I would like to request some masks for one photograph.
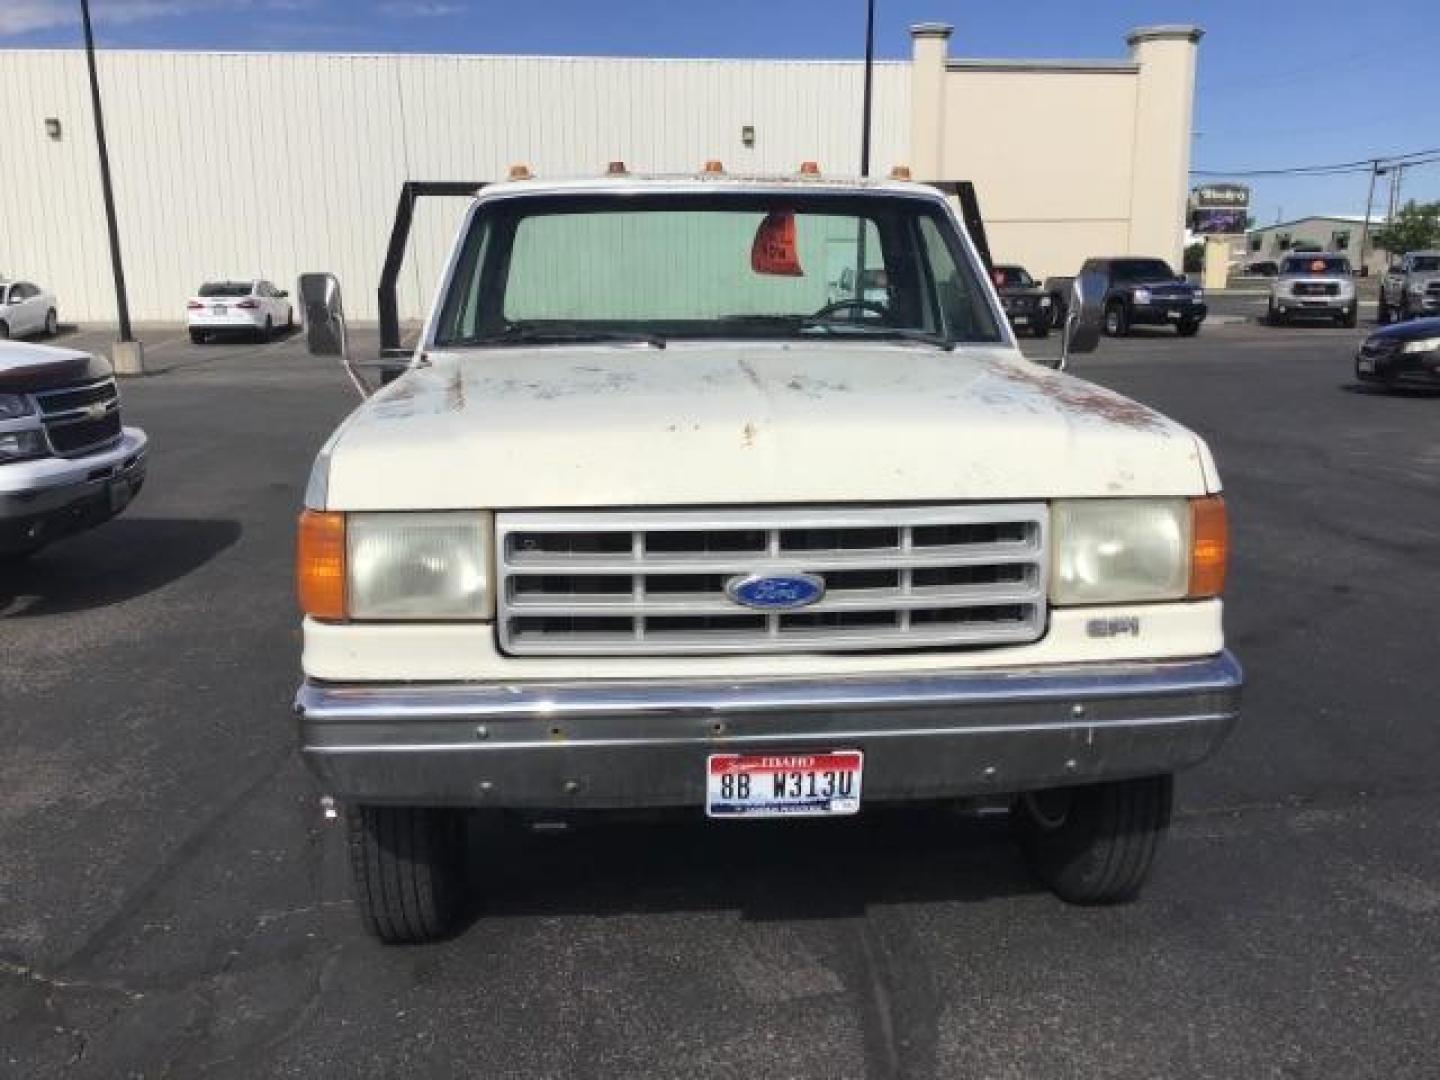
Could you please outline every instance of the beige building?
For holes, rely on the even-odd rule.
[[[99,60],[131,310],[138,320],[179,320],[190,293],[206,278],[242,274],[288,283],[302,270],[338,271],[357,319],[375,318],[375,291],[399,186],[406,179],[479,180],[501,177],[518,160],[547,175],[594,173],[616,158],[639,170],[689,171],[718,156],[731,171],[789,172],[808,159],[835,173],[857,172],[863,67],[857,62],[106,51]],[[914,27],[912,61],[879,63],[875,71],[874,169],[909,161],[917,178],[975,180],[997,260],[1023,262],[1037,275],[1072,273],[1087,254],[1143,253],[1181,260],[1198,28],[1158,27],[1133,31],[1124,59],[1057,61],[952,59],[948,26]],[[43,283],[57,292],[65,320],[110,321],[115,312],[83,53],[63,50],[0,50],[0,99],[6,102],[7,138],[0,160],[0,272]],[[463,207],[455,200],[421,210],[402,282],[401,315],[421,316]]]
[[[1365,241],[1365,272],[1372,275],[1383,273],[1390,259],[1389,253],[1374,246],[1373,239],[1375,231],[1387,223],[1387,219],[1379,215],[1371,216],[1367,231],[1363,215],[1318,215],[1254,228],[1246,234],[1244,245],[1244,264],[1260,261],[1277,261],[1287,252],[1298,249],[1315,250],[1346,255],[1353,264],[1358,264],[1358,255],[1363,237]]]

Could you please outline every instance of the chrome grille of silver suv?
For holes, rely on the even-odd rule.
[[[901,649],[995,645],[1034,641],[1044,633],[1046,613],[1048,509],[1043,503],[893,508],[527,513],[497,514],[498,618],[501,649],[513,655],[663,655]],[[731,598],[726,586],[752,575],[780,576],[810,574],[824,581],[824,595],[806,606],[788,610],[755,610]]]

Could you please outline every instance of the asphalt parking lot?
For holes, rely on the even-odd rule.
[[[1134,905],[1097,911],[1066,907],[1027,878],[1002,821],[871,816],[840,825],[710,828],[702,820],[614,825],[477,842],[472,862],[483,883],[475,922],[445,945],[387,950],[365,937],[349,901],[342,830],[321,820],[313,787],[295,758],[289,704],[297,678],[298,635],[290,586],[292,525],[311,456],[354,400],[337,366],[305,356],[298,340],[192,348],[177,328],[146,328],[154,376],[124,384],[127,412],[154,440],[149,484],[126,516],[0,576],[0,1075],[8,1077],[1025,1077],[1434,1077],[1440,1057],[1440,728],[1435,707],[1440,581],[1440,396],[1371,394],[1350,384],[1356,331],[1233,323],[1183,341],[1163,332],[1106,342],[1074,370],[1158,407],[1209,438],[1227,484],[1233,533],[1227,631],[1249,674],[1244,722],[1220,755],[1180,781],[1176,826],[1148,893]],[[105,335],[73,333],[68,344],[97,344]]]

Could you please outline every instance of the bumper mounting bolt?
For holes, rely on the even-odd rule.
[[[563,786],[564,793],[572,795],[577,794],[580,790],[581,785],[578,780],[566,780]]]
[[[1079,718],[1084,716],[1086,712],[1086,707],[1082,704],[1076,704],[1071,708],[1072,716]]]
[[[987,766],[983,771],[983,776],[986,781],[993,781],[998,773],[994,766]]]
[[[1066,772],[1072,773],[1076,772],[1078,768],[1078,763],[1074,758],[1066,760],[1065,765]]]
[[[335,799],[331,796],[326,795],[321,797],[319,801],[323,817],[326,821],[332,821],[338,819],[338,811]]]
[[[480,740],[488,739],[489,735],[489,731],[487,725],[478,725],[475,729],[475,737]]]

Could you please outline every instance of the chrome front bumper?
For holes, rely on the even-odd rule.
[[[699,806],[703,803],[706,755],[718,752],[860,749],[865,752],[866,801],[929,799],[1000,793],[1172,772],[1201,762],[1219,746],[1238,719],[1242,671],[1229,652],[1203,659],[843,678],[748,681],[596,681],[549,684],[303,685],[296,700],[304,759],[330,794],[350,802],[550,809]]]

